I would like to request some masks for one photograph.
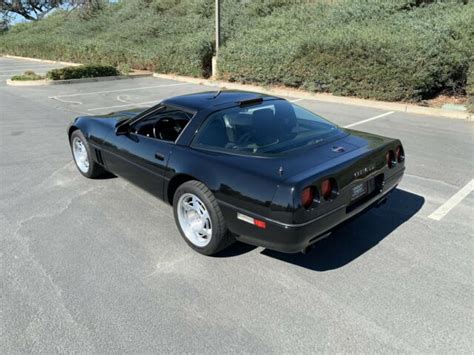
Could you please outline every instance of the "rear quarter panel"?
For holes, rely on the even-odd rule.
[[[278,162],[263,158],[248,157],[209,151],[205,151],[177,145],[173,150],[169,163],[169,178],[182,174],[189,175],[204,183],[214,194],[219,203],[239,208],[261,215],[269,217],[271,201],[281,179],[278,175]],[[256,166],[261,167],[256,170]]]

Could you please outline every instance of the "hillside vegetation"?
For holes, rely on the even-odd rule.
[[[472,84],[474,43],[474,3],[464,0],[353,0],[349,1],[335,0],[292,1],[288,0],[222,0],[222,25],[224,41],[218,62],[221,77],[227,80],[298,87],[313,91],[387,100],[405,100],[414,101],[432,97],[440,93],[465,94],[468,78]],[[89,18],[59,11],[36,23],[18,24],[0,38],[0,52],[49,59],[113,65],[200,77],[209,77],[214,49],[214,17],[213,0],[127,0],[109,6]]]

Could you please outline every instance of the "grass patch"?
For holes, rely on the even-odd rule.
[[[20,75],[16,75],[12,76],[11,80],[16,81],[23,81],[40,80],[44,80],[45,78],[44,76],[37,74],[33,71],[25,71],[24,73]]]

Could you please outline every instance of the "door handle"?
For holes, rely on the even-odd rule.
[[[155,153],[155,158],[161,161],[164,161],[165,160],[165,156],[162,154],[158,152]]]

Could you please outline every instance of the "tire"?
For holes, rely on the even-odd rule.
[[[75,164],[79,171],[82,175],[88,178],[95,178],[105,173],[105,170],[98,164],[95,161],[92,157],[90,146],[88,144],[86,139],[80,130],[75,130],[71,135],[70,140],[70,144],[71,150]]]
[[[234,242],[235,240],[228,230],[222,213],[215,198],[210,190],[202,183],[195,180],[191,180],[180,185],[176,191],[173,198],[173,208],[175,221],[182,237],[190,247],[201,254],[210,256],[219,252]]]

